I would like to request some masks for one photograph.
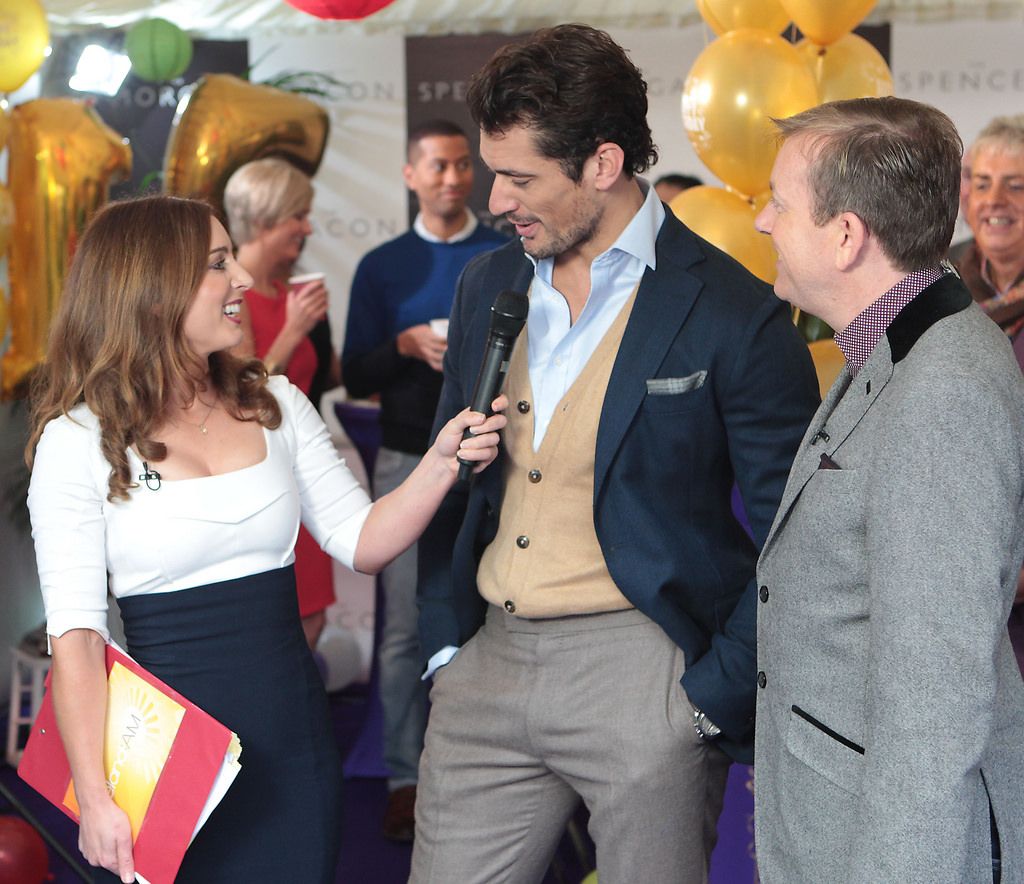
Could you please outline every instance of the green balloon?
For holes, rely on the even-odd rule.
[[[139,22],[130,28],[125,37],[125,50],[132,64],[132,71],[140,78],[153,82],[161,82],[175,78],[185,72],[191,61],[193,53],[192,41],[184,31],[172,23],[160,18],[154,18]]]

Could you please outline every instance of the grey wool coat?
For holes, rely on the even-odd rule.
[[[756,729],[756,842],[761,880],[767,884],[991,883],[990,805],[998,826],[1003,856],[1003,884],[1024,883],[1024,687],[1005,628],[1024,554],[1024,381],[1003,333],[980,312],[957,277],[951,273],[926,289],[899,314],[856,378],[845,368],[807,429],[758,564],[758,690]]]

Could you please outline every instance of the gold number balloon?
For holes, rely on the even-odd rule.
[[[767,189],[772,166],[778,148],[769,118],[790,116],[818,104],[818,89],[811,71],[798,51],[781,37],[754,29],[742,29],[730,32],[710,43],[696,59],[685,82],[682,97],[682,114],[684,128],[697,153],[706,166],[731,188],[745,195],[757,194]]]
[[[829,45],[848,33],[861,22],[876,4],[877,0],[779,0],[791,19],[808,39],[820,45]]]
[[[211,74],[202,78],[191,96],[179,108],[174,120],[164,162],[164,187],[167,193],[206,199],[219,206],[224,187],[232,172],[246,162],[271,154],[286,157],[312,177],[319,165],[327,142],[329,123],[325,110],[307,98],[272,87],[255,85],[231,75]]]
[[[723,35],[727,30],[724,26],[717,18],[709,6],[707,0],[695,0],[696,9],[703,19],[716,35]]]
[[[49,41],[48,27],[45,12],[38,0],[0,0],[0,92],[12,92],[21,87],[42,63]]]
[[[839,100],[866,97],[879,97],[892,95],[894,90],[892,74],[883,56],[866,40],[857,34],[847,34],[828,46],[820,46],[806,39],[797,44],[797,48],[808,62],[818,84],[821,103]]]
[[[14,218],[14,207],[11,193],[7,187],[0,185],[0,257],[6,252],[10,242]],[[0,331],[0,340],[4,336]]]
[[[15,221],[9,256],[11,342],[2,364],[2,392],[8,397],[25,375],[43,359],[48,328],[58,302],[67,265],[79,234],[92,214],[108,199],[110,185],[129,176],[132,157],[129,146],[86,105],[73,99],[40,99],[17,106],[11,113],[8,178],[13,197]]]
[[[756,231],[754,224],[757,211],[753,203],[736,194],[722,188],[707,186],[698,186],[687,189],[676,196],[669,205],[675,215],[696,233],[727,253],[764,281],[773,283],[776,276],[776,256],[770,237]]]
[[[790,21],[788,13],[784,10],[778,0],[696,0],[696,5],[699,13],[716,34],[721,35],[729,31],[744,28],[761,29],[778,35]]]

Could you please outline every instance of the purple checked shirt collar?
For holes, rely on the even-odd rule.
[[[890,324],[903,309],[926,288],[939,280],[943,274],[942,268],[937,266],[910,273],[866,308],[841,332],[834,334],[835,341],[844,355],[851,374],[855,376],[864,365]]]

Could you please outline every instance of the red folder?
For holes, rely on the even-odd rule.
[[[153,884],[172,884],[195,831],[197,823],[224,765],[229,746],[235,736],[230,730],[154,676],[117,648],[108,644],[106,650],[108,678],[116,662],[183,708],[184,713],[160,773],[134,842],[134,862],[138,874]],[[20,777],[77,822],[79,817],[67,803],[71,778],[69,765],[57,727],[50,691],[47,690],[18,767]]]

